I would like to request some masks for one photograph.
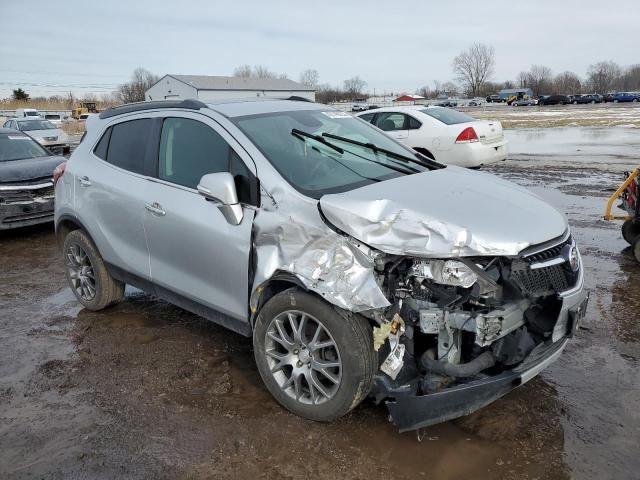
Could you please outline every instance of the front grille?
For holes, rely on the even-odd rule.
[[[566,240],[543,250],[526,255],[513,261],[511,267],[511,279],[521,290],[526,295],[532,297],[543,297],[566,291],[575,286],[578,279],[578,272],[573,271],[567,258],[566,250],[570,249],[573,244],[573,239],[569,236]],[[530,268],[536,264],[545,262],[561,257],[564,261],[560,263],[537,268]]]
[[[575,285],[577,278],[576,274],[570,268],[567,263],[545,267],[533,270],[527,263],[521,260],[517,260],[512,263],[512,279],[525,294],[532,297],[540,297],[562,292],[568,290]]]
[[[53,197],[55,193],[53,185],[49,185],[49,186],[34,190],[16,190],[0,191],[0,204],[10,204],[22,202],[28,202],[36,200],[37,198],[48,197]]]
[[[525,254],[522,258],[526,263],[531,264],[541,262],[555,258],[559,257],[565,247],[572,244],[573,240],[571,236],[568,236],[567,239],[560,243],[544,250],[529,254]]]

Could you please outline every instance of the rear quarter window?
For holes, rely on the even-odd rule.
[[[461,112],[447,108],[434,107],[430,108],[426,108],[419,111],[434,118],[438,120],[447,125],[451,125],[455,124],[466,123],[475,121],[475,119]]]
[[[144,174],[145,157],[150,143],[152,128],[152,119],[140,119],[120,123],[115,125],[110,128],[110,136],[107,150],[106,161],[116,166],[135,173]]]

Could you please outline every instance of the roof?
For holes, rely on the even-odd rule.
[[[304,85],[289,79],[257,78],[253,78],[222,76],[188,75],[167,74],[164,78],[168,76],[194,87],[198,90],[260,90],[283,91],[316,91],[314,87]]]
[[[396,98],[396,100],[401,100],[399,99],[407,98],[415,100],[420,100],[425,99],[425,97],[415,94],[404,94]]]

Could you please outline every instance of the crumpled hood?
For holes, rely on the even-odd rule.
[[[54,169],[67,160],[63,157],[59,156],[47,156],[37,158],[6,161],[0,162],[0,184],[3,182],[12,182],[29,181],[37,179],[52,178]]]
[[[531,191],[492,175],[456,167],[450,166],[443,169],[400,177],[339,194],[324,195],[320,200],[320,207],[327,220],[341,230],[372,247],[389,254],[435,257],[490,255],[516,255],[525,248],[562,236],[568,227],[566,217]]]

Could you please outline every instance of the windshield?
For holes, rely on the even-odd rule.
[[[0,162],[49,156],[49,153],[31,138],[22,134],[16,133],[14,134],[0,134]]]
[[[472,122],[476,120],[475,119],[461,112],[452,109],[435,107],[428,108],[422,109],[420,111],[448,125]]]
[[[338,136],[365,144],[373,144],[398,156],[413,157],[412,151],[404,148],[365,122],[343,112],[332,111],[306,110],[253,115],[231,118],[234,122],[260,150],[281,175],[296,189],[309,197],[318,199],[324,194],[348,191],[362,186],[411,173],[428,171],[425,166],[396,158],[383,152],[373,150],[369,147],[352,144],[323,134]]]
[[[45,119],[50,120],[59,120],[61,119],[60,115],[52,114],[46,114],[45,117]]]
[[[46,130],[53,129],[57,128],[50,122],[46,120],[30,120],[26,121],[18,122],[18,129],[22,131]]]
[[[39,117],[39,113],[36,111],[25,111],[25,115],[28,116]]]

